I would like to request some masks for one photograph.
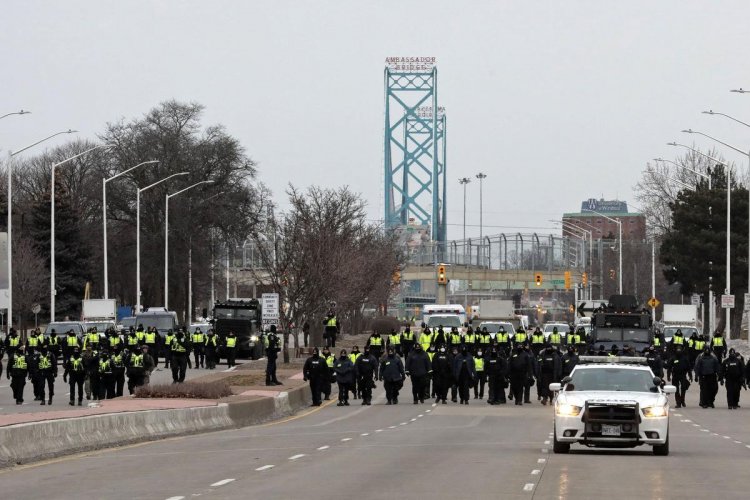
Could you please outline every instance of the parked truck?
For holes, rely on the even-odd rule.
[[[95,327],[99,333],[106,331],[108,328],[116,326],[117,314],[117,301],[114,299],[85,299],[82,303],[82,321],[86,330]]]
[[[697,317],[697,306],[693,305],[675,304],[664,304],[662,316],[663,334],[666,342],[670,341],[675,332],[679,329],[685,338],[689,338],[694,333],[700,333],[700,327]]]
[[[474,326],[480,329],[486,328],[489,333],[493,335],[499,331],[501,326],[508,333],[512,333],[520,326],[528,329],[528,316],[519,315],[515,312],[513,300],[482,299],[480,302],[480,321],[478,325],[474,322]]]

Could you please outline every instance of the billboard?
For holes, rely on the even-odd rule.
[[[591,198],[581,203],[581,211],[592,210],[603,213],[613,212],[620,213],[628,213],[627,202],[616,200],[608,200]]]

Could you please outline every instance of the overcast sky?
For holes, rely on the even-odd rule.
[[[216,1],[79,1],[3,0],[0,15],[0,115],[24,107],[34,114],[0,121],[0,150],[13,150],[68,126],[81,131],[80,137],[93,138],[110,121],[139,116],[167,98],[205,104],[205,123],[223,123],[259,164],[260,179],[270,186],[281,205],[286,184],[335,186],[347,184],[367,199],[371,219],[383,218],[383,69],[386,56],[436,56],[440,104],[448,111],[448,238],[461,237],[462,192],[457,178],[485,171],[485,233],[542,230],[590,197],[633,199],[633,187],[647,161],[658,156],[674,158],[678,151],[664,143],[674,140],[710,147],[708,140],[679,132],[686,127],[700,130],[743,148],[750,148],[750,130],[720,117],[700,115],[710,108],[750,122],[750,94],[733,94],[730,89],[750,86],[750,1],[513,1]],[[479,224],[478,183],[469,184],[468,218],[471,224]],[[748,168],[745,158],[725,149],[725,156]],[[479,227],[469,227],[467,234],[478,235]]]

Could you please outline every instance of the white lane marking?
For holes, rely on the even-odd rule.
[[[411,422],[414,422],[418,419],[415,418],[410,419]]]
[[[268,470],[274,467],[274,465],[265,465],[255,469],[257,471],[263,471]]]
[[[377,433],[381,432],[384,430],[382,429],[378,429],[374,431]]]
[[[726,439],[730,439],[730,436],[724,435],[723,438]]]
[[[695,427],[699,427],[699,424],[693,423],[694,428]]]
[[[542,448],[541,451],[543,453],[548,453],[548,449],[546,448]]]
[[[427,411],[426,409],[426,413],[428,413],[432,411],[428,409]]]
[[[361,436],[369,436],[369,433],[362,433]]]
[[[288,458],[290,459],[288,460],[296,460],[305,456],[307,455],[303,454],[298,454]]]
[[[167,500],[182,500],[186,497],[182,496],[174,496],[166,499]]]
[[[390,426],[387,428],[392,429],[396,428],[396,426]]]
[[[236,480],[233,478],[228,478],[230,479],[225,479],[211,484],[212,487],[217,487],[225,485],[234,481]]]
[[[420,414],[419,413],[418,418],[421,418],[425,415],[421,414]]]
[[[680,417],[683,415],[681,414],[675,413],[674,415],[678,417]]]
[[[534,487],[534,484],[532,483],[528,483],[524,485],[523,490],[524,491],[533,491]]]
[[[549,445],[550,444],[550,440],[548,440],[544,441],[544,443],[545,445]]]
[[[398,425],[402,425],[401,426],[407,425],[407,422],[403,422]]]
[[[353,438],[342,438],[341,441],[344,442],[350,441]]]
[[[689,419],[682,419],[679,421],[687,423],[693,422]]]
[[[702,432],[709,432],[709,430],[707,429],[701,429]]]
[[[742,442],[737,440],[732,441],[736,444],[742,444]]]
[[[10,386],[8,385],[0,385],[0,388],[7,388]]]
[[[322,446],[316,449],[319,451],[325,450],[329,448],[329,446],[327,445],[323,445],[325,446]]]
[[[433,408],[437,406],[436,402],[435,404],[434,402],[432,405]]]
[[[750,445],[745,445],[747,446],[745,447],[750,449]]]
[[[712,436],[718,436],[718,434],[716,433],[712,433]]]
[[[538,459],[537,463],[540,463],[541,464],[546,462],[546,459],[542,458]]]
[[[531,475],[537,475],[541,473],[540,469],[535,469],[531,471]]]

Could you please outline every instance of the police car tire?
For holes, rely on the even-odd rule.
[[[667,430],[667,437],[666,442],[662,445],[654,445],[653,448],[653,454],[656,456],[668,456],[669,454],[669,433]]]
[[[556,427],[553,431],[553,452],[556,454],[565,454],[569,453],[570,449],[570,443],[563,443],[558,441],[557,438]]]

